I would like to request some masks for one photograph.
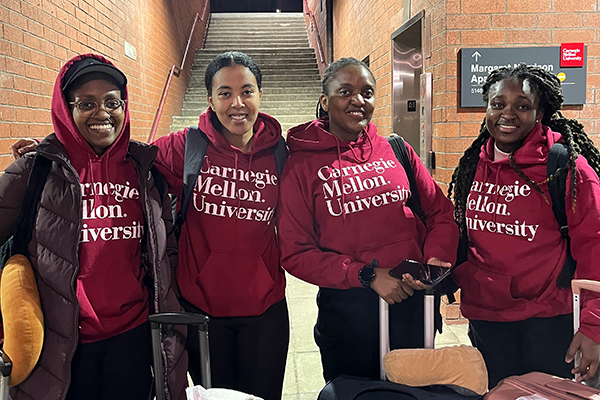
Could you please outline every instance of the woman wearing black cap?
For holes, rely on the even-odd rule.
[[[169,259],[177,263],[174,238],[171,234],[170,205],[164,202],[150,172],[156,153],[156,148],[130,140],[126,80],[125,75],[101,56],[87,54],[72,58],[60,71],[54,90],[51,114],[55,133],[45,138],[37,147],[37,153],[53,162],[39,204],[34,231],[29,245],[30,259],[35,272],[45,323],[44,344],[40,359],[30,376],[21,384],[11,389],[11,398],[17,399],[149,399],[152,384],[151,368],[152,354],[147,315],[151,312],[180,310],[173,290],[169,287],[170,277]],[[33,155],[27,155],[12,163],[0,178],[0,244],[13,234],[34,159]],[[168,399],[185,399],[187,356],[184,350],[185,335],[174,329],[163,333],[163,347]]]

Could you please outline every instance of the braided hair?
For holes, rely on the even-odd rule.
[[[533,92],[537,93],[540,107],[544,112],[541,123],[560,133],[568,149],[569,160],[565,168],[571,169],[571,193],[573,201],[572,206],[574,212],[576,205],[576,160],[579,154],[583,155],[596,173],[600,175],[600,154],[589,137],[585,134],[583,125],[575,120],[565,118],[560,111],[564,100],[561,89],[560,80],[554,75],[541,68],[528,66],[522,63],[513,68],[503,68],[493,71],[488,77],[483,86],[483,100],[488,103],[490,88],[497,83],[505,79],[514,78],[528,82]],[[482,145],[486,144],[490,136],[484,119],[478,136],[464,153],[454,171],[448,191],[448,197],[454,196],[455,210],[454,215],[461,234],[466,234],[466,221],[465,217],[467,200],[475,174]],[[514,159],[514,155],[522,143],[516,145],[509,157],[510,164],[514,171],[535,190],[543,194],[541,188],[521,171],[516,165]],[[553,179],[558,175],[558,171],[547,180]]]
[[[328,86],[331,81],[335,76],[339,70],[345,67],[350,66],[359,66],[363,67],[368,71],[372,78],[374,82],[377,82],[372,72],[367,65],[363,62],[357,59],[352,57],[338,59],[338,60],[329,65],[324,74],[322,81],[322,94],[328,95]],[[316,117],[321,118],[329,114],[324,110],[320,101],[320,99],[317,104],[316,111]]]

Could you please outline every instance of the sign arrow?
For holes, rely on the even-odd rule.
[[[478,58],[481,57],[481,54],[477,51],[473,53],[472,56],[473,57],[474,57],[476,62],[478,62]]]

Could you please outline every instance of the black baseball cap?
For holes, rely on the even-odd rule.
[[[121,90],[123,90],[127,83],[127,78],[119,69],[109,64],[102,62],[95,58],[84,58],[74,63],[67,71],[64,76],[62,90],[64,91],[79,78],[89,73],[96,72],[104,73],[114,79],[119,85]]]

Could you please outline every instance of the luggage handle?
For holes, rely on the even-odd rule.
[[[10,375],[12,371],[12,361],[8,355],[4,351],[0,350],[0,376],[1,374],[0,383],[0,399],[9,399],[9,383]]]
[[[592,291],[600,293],[600,283],[599,281],[580,279],[573,279],[571,283],[572,287],[573,294],[579,294],[583,289]]]
[[[209,317],[201,314],[182,312],[165,312],[163,313],[153,314],[148,316],[148,320],[149,320],[151,324],[161,324],[184,325],[188,326],[191,325],[204,325],[208,323]]]
[[[579,279],[573,279],[571,283],[572,290],[573,294],[573,319],[574,335],[578,332],[580,325],[580,313],[581,307],[580,300],[581,290],[588,290],[596,292],[600,292],[600,282],[591,280]],[[577,352],[575,356],[574,362],[574,366],[577,367],[579,366],[581,359],[581,353]],[[575,378],[578,379],[580,376],[580,374],[575,374]]]
[[[208,328],[209,317],[201,314],[185,312],[164,312],[147,316],[150,323],[153,347],[155,353],[153,357],[154,363],[154,372],[156,395],[156,399],[163,399],[165,387],[164,376],[164,371],[160,349],[161,350],[160,327],[164,324],[193,326],[197,325],[198,329],[200,344],[200,355],[206,355],[202,361],[201,376],[202,385],[207,389],[211,389],[211,378],[209,349]]]
[[[379,296],[379,326],[380,338],[379,342],[380,348],[380,379],[385,381],[387,378],[383,362],[383,358],[390,350],[389,325],[389,304]],[[434,288],[429,288],[425,290],[424,302],[425,300],[424,311],[424,333],[425,331],[424,343],[426,349],[433,349],[435,344],[435,323],[434,300]]]

